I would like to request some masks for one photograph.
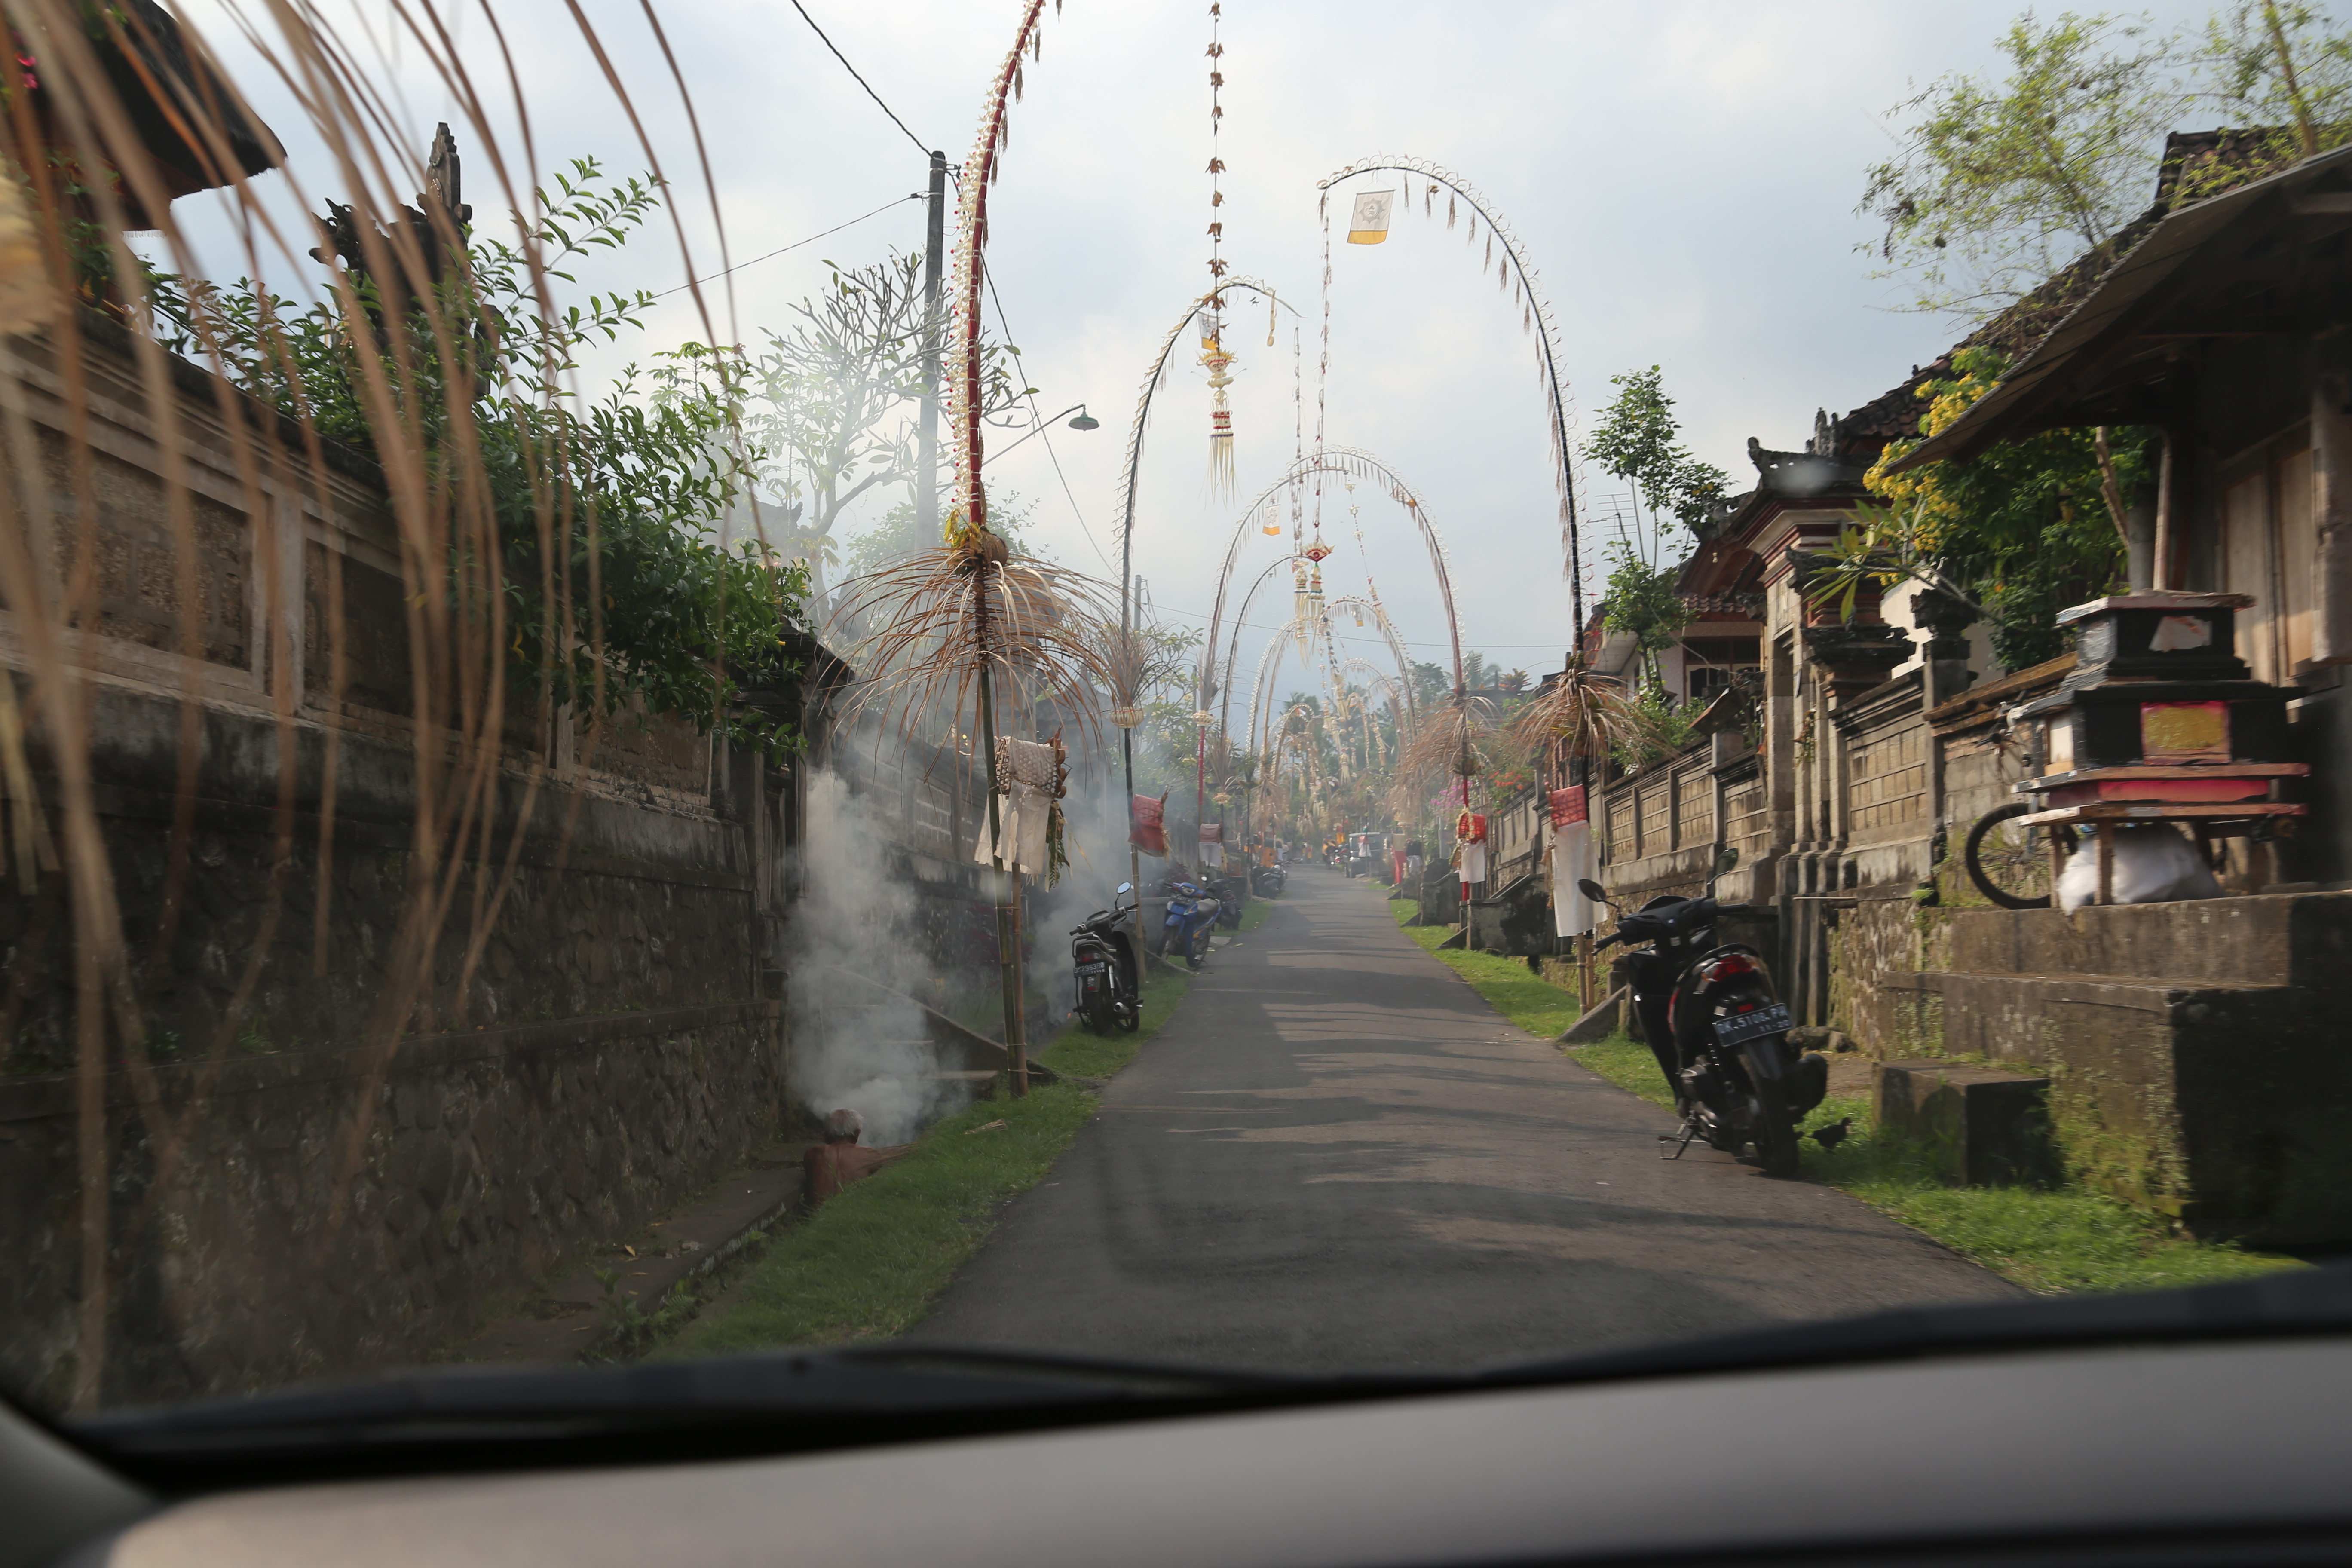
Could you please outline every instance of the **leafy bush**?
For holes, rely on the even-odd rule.
[[[443,587],[462,614],[488,621],[492,593],[501,603],[510,675],[520,683],[543,682],[549,700],[602,718],[632,711],[669,713],[753,743],[790,742],[773,721],[730,708],[742,675],[765,684],[788,671],[781,646],[806,601],[806,567],[722,543],[720,520],[746,495],[756,456],[739,439],[744,371],[735,353],[690,342],[625,370],[605,397],[589,402],[570,388],[583,349],[642,329],[651,293],[589,295],[583,302],[555,305],[553,285],[576,281],[565,268],[600,249],[618,249],[659,204],[654,185],[642,178],[598,190],[599,165],[583,159],[539,193],[531,255],[474,233],[423,298],[409,298],[354,268],[331,300],[303,308],[246,279],[232,286],[157,273],[148,289],[159,335],[176,353],[201,353],[243,390],[332,439],[370,454],[391,447],[423,454],[436,504],[454,510],[487,499],[502,557],[493,574],[453,546]]]

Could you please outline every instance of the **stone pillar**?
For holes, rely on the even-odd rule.
[[[1976,677],[1966,666],[1970,651],[1966,631],[1978,618],[1977,613],[1954,596],[1930,587],[1918,594],[1913,601],[1914,625],[1931,635],[1922,652],[1926,668],[1925,703],[1931,709],[1965,690]],[[2148,521],[2152,531],[2152,511]]]

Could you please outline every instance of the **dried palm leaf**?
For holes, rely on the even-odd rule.
[[[993,728],[1031,728],[1046,710],[1091,739],[1098,732],[1100,694],[1119,689],[1120,673],[1097,629],[1116,607],[1104,585],[1080,574],[1032,557],[1013,557],[999,537],[983,530],[963,530],[958,542],[921,552],[856,582],[831,630],[864,626],[873,629],[845,641],[849,662],[865,675],[845,707],[850,719],[872,714],[905,734],[940,716],[955,721],[974,707],[985,679]]]
[[[1654,721],[1620,682],[1595,674],[1578,660],[1547,684],[1522,710],[1514,728],[1517,740],[1531,750],[1549,751],[1557,746],[1560,761],[1603,761],[1619,749],[1636,749],[1653,738]]]

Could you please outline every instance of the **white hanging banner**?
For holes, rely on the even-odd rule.
[[[1393,190],[1359,192],[1355,195],[1347,243],[1364,245],[1382,243],[1388,236],[1395,195]]]
[[[1017,781],[998,795],[998,814],[1002,833],[1001,847],[990,837],[985,804],[981,808],[973,861],[982,866],[993,866],[1001,853],[1006,869],[1034,876],[1046,871],[1047,844],[1054,798],[1048,791]]]
[[[1552,827],[1551,865],[1556,935],[1564,937],[1588,934],[1595,926],[1595,908],[1578,888],[1579,880],[1593,876],[1586,791],[1581,785],[1551,791],[1549,805]]]

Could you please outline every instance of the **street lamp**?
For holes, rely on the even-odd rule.
[[[1098,429],[1100,422],[1086,413],[1086,405],[1082,403],[1065,409],[1052,418],[1057,419],[1075,411],[1076,416],[1067,420],[1068,426],[1082,432]],[[1041,420],[1013,441],[987,454],[982,463],[984,467],[1044,430],[1052,420]]]

